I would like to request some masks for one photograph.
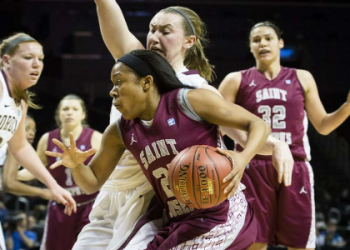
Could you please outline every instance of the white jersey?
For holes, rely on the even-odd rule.
[[[0,82],[2,90],[2,95],[0,101],[0,148],[4,146],[12,137],[14,133],[17,129],[22,117],[22,108],[20,104],[16,105],[15,101],[11,96],[9,92],[8,86],[6,82],[5,77],[1,71],[0,74]]]

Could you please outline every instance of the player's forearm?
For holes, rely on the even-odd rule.
[[[17,195],[28,196],[41,196],[43,190],[40,188],[31,186],[20,182],[15,180],[10,180],[12,181],[5,181],[4,184],[4,191],[7,192]]]
[[[76,167],[71,169],[72,174],[75,182],[83,192],[87,194],[91,194],[97,192],[100,188],[102,186],[93,172],[90,167],[81,164]]]
[[[248,136],[247,132],[231,128],[223,127],[221,127],[222,131],[233,140],[244,148],[246,147]],[[278,142],[278,140],[271,135],[269,135],[268,138],[265,143],[260,149],[257,154],[264,155],[272,155],[274,148]]]
[[[115,0],[95,0],[100,28],[101,33],[105,44],[115,60],[116,59],[131,51],[127,48],[132,44],[133,37],[128,28],[125,19],[121,10],[119,6]]]
[[[24,146],[17,150],[18,151],[13,152],[13,149],[11,152],[16,159],[23,167],[27,169],[39,180],[43,183],[49,188],[54,188],[58,185],[56,181],[51,175],[42,163],[35,151],[29,143],[26,143]]]
[[[267,123],[261,120],[257,120],[252,122],[251,123],[248,130],[248,136],[246,144],[244,149],[241,154],[245,157],[250,160],[251,159],[255,156],[266,142],[266,141],[268,137],[271,132],[271,129]]]
[[[336,111],[332,113],[326,115],[323,119],[320,125],[317,129],[318,132],[323,135],[327,135],[333,131],[338,127],[349,117],[350,113],[350,103],[345,103]]]

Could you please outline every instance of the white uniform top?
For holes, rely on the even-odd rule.
[[[147,181],[147,180],[136,160],[130,152],[127,149],[122,156],[113,172],[105,184],[103,188],[110,186],[116,186],[117,184],[119,190],[123,190],[132,188],[142,184]],[[200,88],[204,82],[204,84],[208,84],[207,81],[198,74],[185,75],[184,72],[189,71],[185,66],[181,71],[176,74],[179,80],[184,84],[196,88]],[[112,105],[110,117],[110,124],[114,123],[122,114]],[[119,182],[115,182],[116,179]]]
[[[22,108],[20,104],[16,105],[15,101],[11,96],[4,76],[2,72],[0,72],[0,83],[2,87],[2,95],[0,101],[0,148],[4,146],[12,137],[14,133],[17,129],[22,117]]]

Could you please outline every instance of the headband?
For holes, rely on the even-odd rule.
[[[3,52],[1,56],[5,55],[9,50],[13,48],[19,44],[23,42],[27,42],[32,41],[37,42],[37,40],[27,35],[21,35],[10,42],[4,47]]]
[[[154,78],[155,82],[157,78],[157,73],[156,75],[154,71],[149,65],[149,64],[137,57],[131,54],[125,54],[125,55],[118,59],[117,62],[121,62],[123,63],[138,73],[142,76],[145,76],[150,75]]]
[[[191,21],[188,17],[183,11],[172,7],[168,7],[167,9],[170,9],[177,12],[178,13],[186,20],[190,27],[194,36],[196,37],[196,32],[194,27]]]

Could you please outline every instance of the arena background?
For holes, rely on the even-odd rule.
[[[211,63],[215,65],[217,78],[212,84],[217,87],[227,73],[254,66],[254,61],[249,51],[247,37],[252,23],[267,20],[276,22],[284,32],[285,49],[283,53],[282,65],[310,70],[317,82],[321,99],[328,112],[334,111],[345,101],[350,88],[350,28],[350,3],[346,1],[254,1],[188,0],[184,1],[158,0],[120,0],[119,3],[123,11],[130,30],[145,44],[150,18],[159,10],[167,6],[180,5],[194,9],[208,26],[208,36],[210,43],[206,51]],[[108,94],[112,86],[109,78],[113,60],[103,42],[100,34],[94,0],[0,0],[0,37],[3,38],[15,32],[23,31],[29,33],[44,45],[45,57],[45,67],[38,85],[33,88],[37,95],[37,102],[43,106],[43,110],[31,111],[37,122],[37,139],[45,132],[55,128],[54,117],[54,110],[60,98],[69,93],[74,93],[83,97],[88,105],[88,121],[91,127],[102,132],[108,124],[111,99]],[[324,213],[326,218],[339,215],[332,208],[338,209],[340,213],[339,228],[348,236],[348,223],[350,219],[349,185],[350,179],[350,159],[349,155],[350,129],[350,118],[328,137],[317,134],[310,123],[309,134],[313,158],[311,162],[315,173],[316,199],[318,210]],[[229,147],[233,144],[227,140]]]

